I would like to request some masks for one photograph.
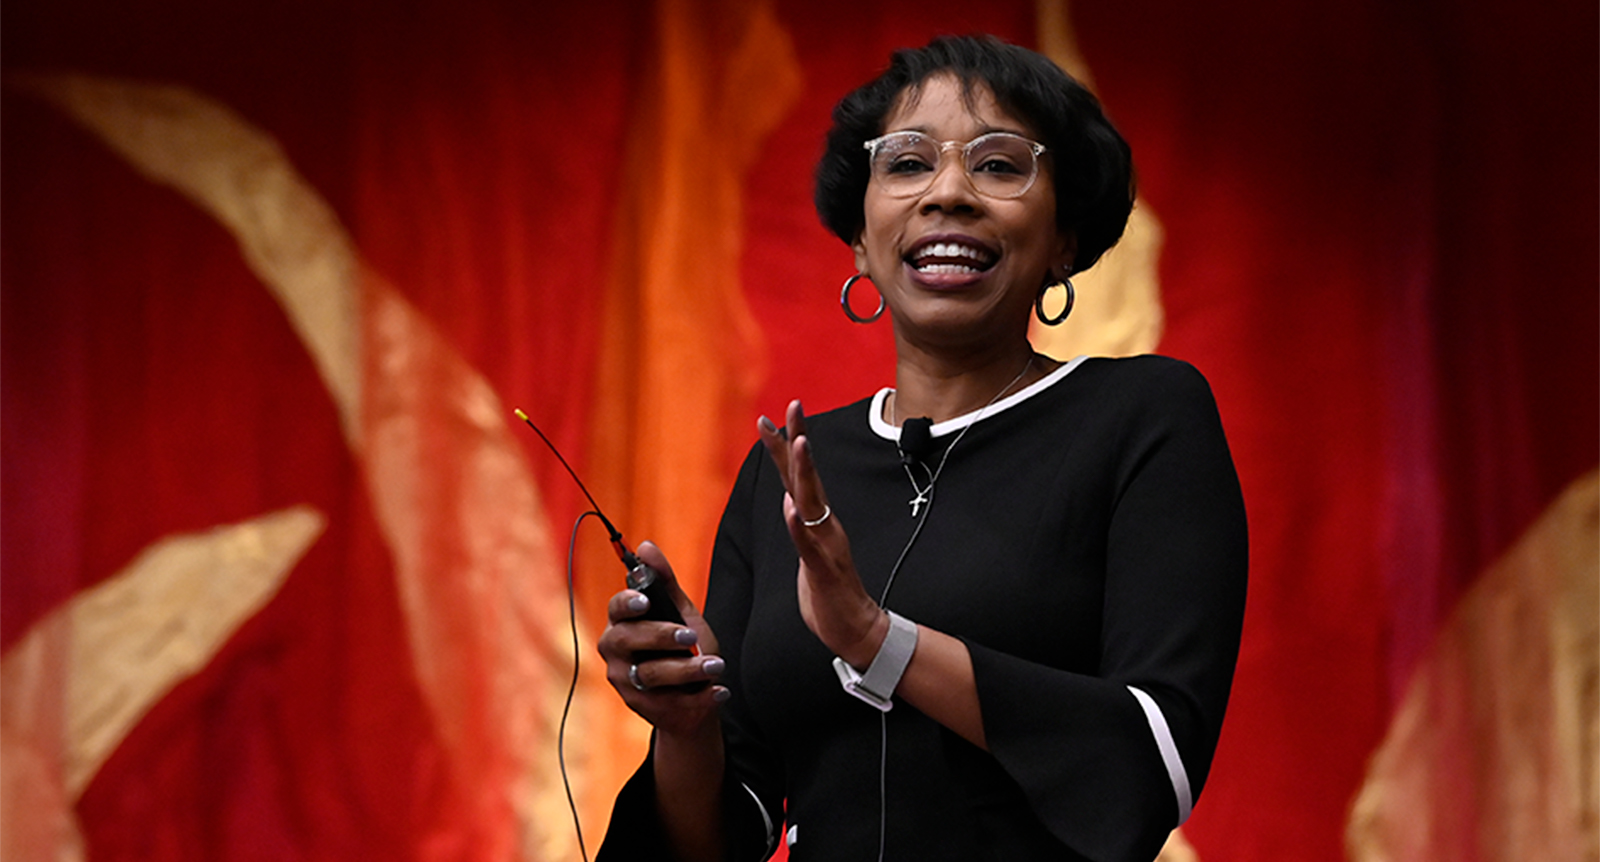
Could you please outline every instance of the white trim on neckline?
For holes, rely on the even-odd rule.
[[[980,415],[986,418],[996,415],[1046,390],[1079,366],[1088,356],[1079,355],[1034,383],[988,406],[933,425],[929,431],[934,438],[960,430],[974,423]],[[900,428],[890,424],[883,419],[885,398],[895,390],[886,386],[874,395],[868,410],[869,426],[873,432],[884,439],[899,442]]]

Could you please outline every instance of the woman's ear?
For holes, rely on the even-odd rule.
[[[1077,251],[1077,239],[1075,231],[1068,229],[1060,232],[1056,268],[1052,270],[1052,274],[1065,279],[1072,273]]]
[[[856,270],[861,273],[868,273],[868,257],[866,247],[863,240],[864,230],[857,232],[855,240],[851,244],[852,251],[854,252]]]

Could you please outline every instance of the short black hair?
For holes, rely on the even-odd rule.
[[[923,48],[896,50],[885,73],[848,94],[835,107],[824,153],[816,168],[814,201],[823,226],[851,245],[864,228],[864,198],[870,176],[869,158],[863,143],[884,134],[884,121],[906,92],[915,92],[928,78],[944,72],[956,76],[969,96],[973,87],[982,84],[992,92],[999,106],[1031,126],[1052,159],[1058,227],[1075,231],[1078,247],[1072,271],[1084,271],[1121,238],[1136,195],[1130,147],[1109,121],[1095,95],[1044,56],[990,36],[939,37]]]

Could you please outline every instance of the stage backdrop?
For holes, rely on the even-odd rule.
[[[1043,50],[1093,83],[1136,151],[1142,200],[1127,243],[1080,283],[1080,316],[1038,343],[1060,356],[1157,350],[1194,362],[1213,382],[1249,504],[1253,565],[1244,646],[1221,748],[1186,839],[1202,860],[1371,859],[1595,858],[1595,484],[1580,481],[1597,466],[1597,12],[1593,3],[1471,0],[1066,4],[1060,1],[284,2],[17,0],[6,7],[0,90],[0,518],[0,855],[9,860],[578,859],[556,750],[571,660],[585,660],[565,737],[565,761],[592,854],[615,791],[640,758],[646,731],[605,686],[592,646],[621,573],[594,526],[577,541],[576,639],[568,632],[568,530],[586,505],[551,455],[510,414],[520,405],[565,453],[631,540],[656,539],[698,595],[717,514],[757,417],[800,397],[813,412],[850,402],[892,382],[888,326],[852,326],[835,304],[852,256],[812,215],[809,177],[833,101],[884,66],[889,50],[943,33],[982,31]]]

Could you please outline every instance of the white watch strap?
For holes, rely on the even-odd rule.
[[[884,712],[892,708],[892,696],[915,651],[918,638],[918,630],[916,624],[892,611],[887,611],[890,621],[890,630],[864,675],[839,657],[834,657],[833,666],[842,686],[846,692]]]

